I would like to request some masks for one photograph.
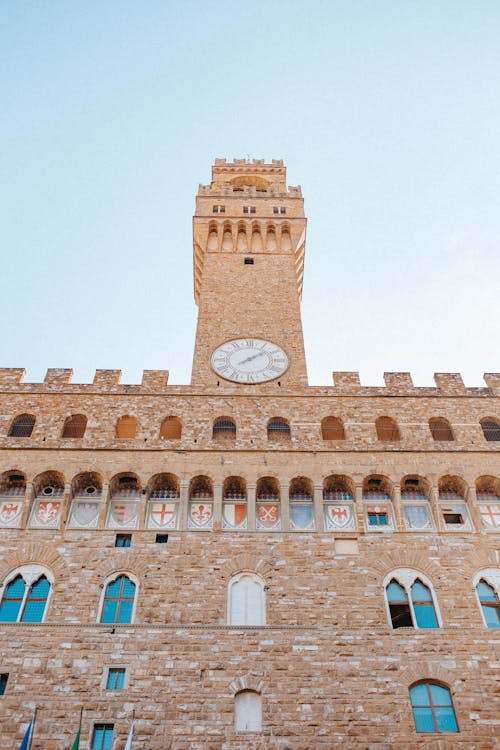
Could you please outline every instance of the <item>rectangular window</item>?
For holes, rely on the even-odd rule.
[[[155,543],[160,544],[166,544],[168,541],[168,534],[157,534],[156,536]]]
[[[124,685],[125,676],[126,672],[125,668],[113,668],[109,667],[106,684],[106,690],[122,690]]]
[[[388,526],[388,518],[386,512],[368,512],[368,519],[370,526]]]
[[[8,673],[2,673],[4,674],[0,674],[0,696],[4,695],[4,694],[6,690],[8,679]]]
[[[444,512],[443,515],[445,523],[450,524],[462,525],[464,522],[463,516],[460,513]]]
[[[273,207],[273,212],[274,214],[285,215],[286,213],[286,208],[284,207]]]
[[[112,746],[114,724],[95,724],[94,727],[92,739],[91,750],[111,750]]]
[[[245,258],[244,260],[244,264],[247,265],[253,265],[254,263],[254,259],[250,258]]]
[[[256,212],[256,207],[254,206],[243,206],[243,213],[246,214],[255,214]]]
[[[132,534],[117,534],[115,538],[115,547],[127,548],[131,547]]]
[[[225,213],[225,206],[221,205],[214,205],[213,208],[213,213],[215,213],[220,214]]]

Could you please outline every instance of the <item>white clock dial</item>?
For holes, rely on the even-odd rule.
[[[277,345],[265,340],[250,338],[229,341],[216,348],[211,357],[211,365],[214,371],[223,378],[239,383],[260,383],[272,380],[283,374],[287,369],[289,364],[287,354]]]

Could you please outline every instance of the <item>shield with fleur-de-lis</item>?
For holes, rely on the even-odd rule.
[[[210,502],[196,502],[190,504],[188,524],[189,528],[211,528],[212,524],[213,510],[213,504]]]
[[[56,526],[58,522],[61,509],[61,501],[44,501],[46,500],[37,502],[31,526],[35,526],[52,528]]]

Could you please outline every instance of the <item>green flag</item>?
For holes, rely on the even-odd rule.
[[[76,735],[73,743],[71,747],[71,750],[79,750],[80,737],[81,733],[81,728],[79,728]]]

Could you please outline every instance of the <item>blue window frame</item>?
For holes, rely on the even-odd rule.
[[[101,618],[101,623],[120,623],[125,624],[131,622],[136,588],[135,584],[125,575],[121,575],[113,581],[108,584],[105,594]]]
[[[459,732],[449,689],[436,683],[430,682],[421,682],[410,689],[411,704],[417,732]]]
[[[46,577],[43,575],[26,590],[26,583],[20,574],[8,584],[6,588],[0,604],[0,621],[5,622],[31,622],[33,623],[42,622],[44,615],[48,597],[50,592],[50,584]]]
[[[416,624],[418,628],[439,628],[437,620],[431,593],[427,586],[417,579],[413,584],[411,588],[411,595]]]
[[[95,724],[94,727],[92,739],[91,750],[111,750],[112,746],[114,724]]]
[[[113,668],[109,667],[106,684],[106,690],[122,690],[124,685],[125,675],[126,671],[125,668]]]
[[[492,586],[482,579],[479,582],[476,588],[482,611],[486,624],[488,628],[500,628],[500,603],[499,598]]]
[[[388,512],[384,510],[377,512],[368,512],[368,522],[370,526],[388,526]]]

